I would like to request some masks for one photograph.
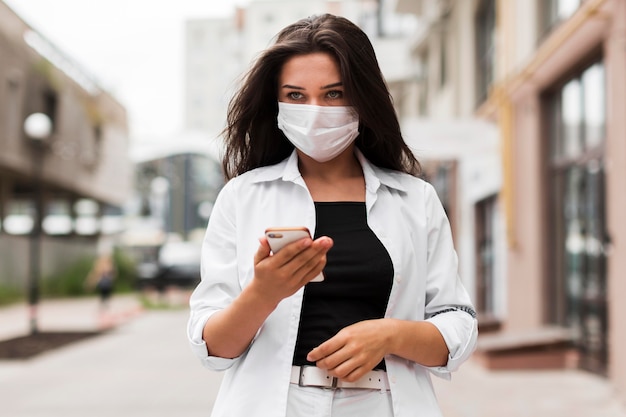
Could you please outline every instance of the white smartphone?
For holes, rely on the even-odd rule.
[[[276,227],[274,228],[269,228],[265,230],[265,236],[267,239],[273,253],[276,253],[286,245],[290,243],[306,237],[312,237],[308,228],[304,227]],[[320,274],[309,282],[320,282],[324,280],[323,271]]]

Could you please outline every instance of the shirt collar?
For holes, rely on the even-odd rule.
[[[251,181],[255,183],[272,181],[282,179],[286,181],[294,181],[301,176],[298,167],[298,158],[295,149],[290,156],[277,164],[264,167],[260,169],[257,169],[253,180]]]
[[[357,158],[363,169],[367,190],[371,192],[376,192],[381,184],[387,187],[396,189],[405,193],[406,189],[405,181],[401,180],[404,174],[396,171],[381,168],[374,165],[356,147],[355,151]],[[277,164],[265,167],[262,169],[258,170],[252,182],[256,183],[263,182],[272,181],[280,179],[293,182],[297,179],[301,177],[298,167],[298,158],[295,149],[289,157]]]

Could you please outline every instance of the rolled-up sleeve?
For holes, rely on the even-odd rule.
[[[450,373],[458,369],[460,365],[468,359],[475,349],[477,340],[477,325],[476,314],[469,296],[458,275],[458,261],[452,238],[449,222],[444,210],[432,186],[427,185],[426,195],[427,213],[429,223],[427,265],[427,280],[425,314],[426,320],[434,324],[443,336],[449,351],[448,361],[445,366],[428,368],[436,375],[450,380]]]
[[[187,328],[187,334],[191,349],[205,367],[218,371],[227,369],[238,359],[229,359],[210,356],[205,342],[203,338],[203,328],[212,315],[229,305],[241,291],[238,275],[236,245],[235,214],[235,201],[232,183],[228,183],[219,194],[209,221],[202,247],[201,270],[201,281],[190,297],[190,315]]]
[[[464,311],[451,311],[432,317],[427,320],[436,326],[442,335],[449,350],[448,360],[445,366],[429,368],[431,372],[445,379],[450,379],[451,372],[456,371],[472,354],[475,349],[478,334],[477,327],[477,320],[471,315]]]
[[[209,355],[206,344],[202,337],[204,325],[210,316],[210,313],[207,318],[203,320],[198,320],[190,319],[188,327],[188,335],[191,348],[193,352],[200,360],[203,366],[212,370],[218,371],[222,371],[230,368],[237,359],[223,358]]]

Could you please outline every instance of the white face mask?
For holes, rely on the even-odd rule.
[[[350,145],[358,135],[359,118],[357,114],[351,106],[321,106],[302,104],[295,104],[278,102],[279,111],[277,119],[279,128],[293,145],[305,154],[319,162],[326,162],[336,157]]]

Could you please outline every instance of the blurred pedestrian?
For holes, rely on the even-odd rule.
[[[115,266],[112,257],[109,253],[104,253],[97,258],[87,278],[87,282],[90,288],[95,289],[99,295],[101,309],[106,310],[109,305],[109,301],[112,295],[114,288],[114,282],[116,274]]]
[[[192,348],[207,368],[227,371],[213,409],[213,417],[293,416],[441,416],[430,380],[430,373],[447,378],[471,355],[476,343],[477,325],[473,306],[457,275],[457,261],[448,220],[432,186],[418,178],[420,164],[403,140],[395,111],[371,44],[365,33],[347,19],[327,14],[301,20],[281,30],[275,43],[260,55],[230,103],[223,165],[229,180],[216,201],[205,236],[202,259],[202,280],[192,295],[188,335]],[[274,226],[302,226],[315,231],[313,238],[302,238],[273,253],[263,231]],[[311,283],[323,271],[324,281]]]

